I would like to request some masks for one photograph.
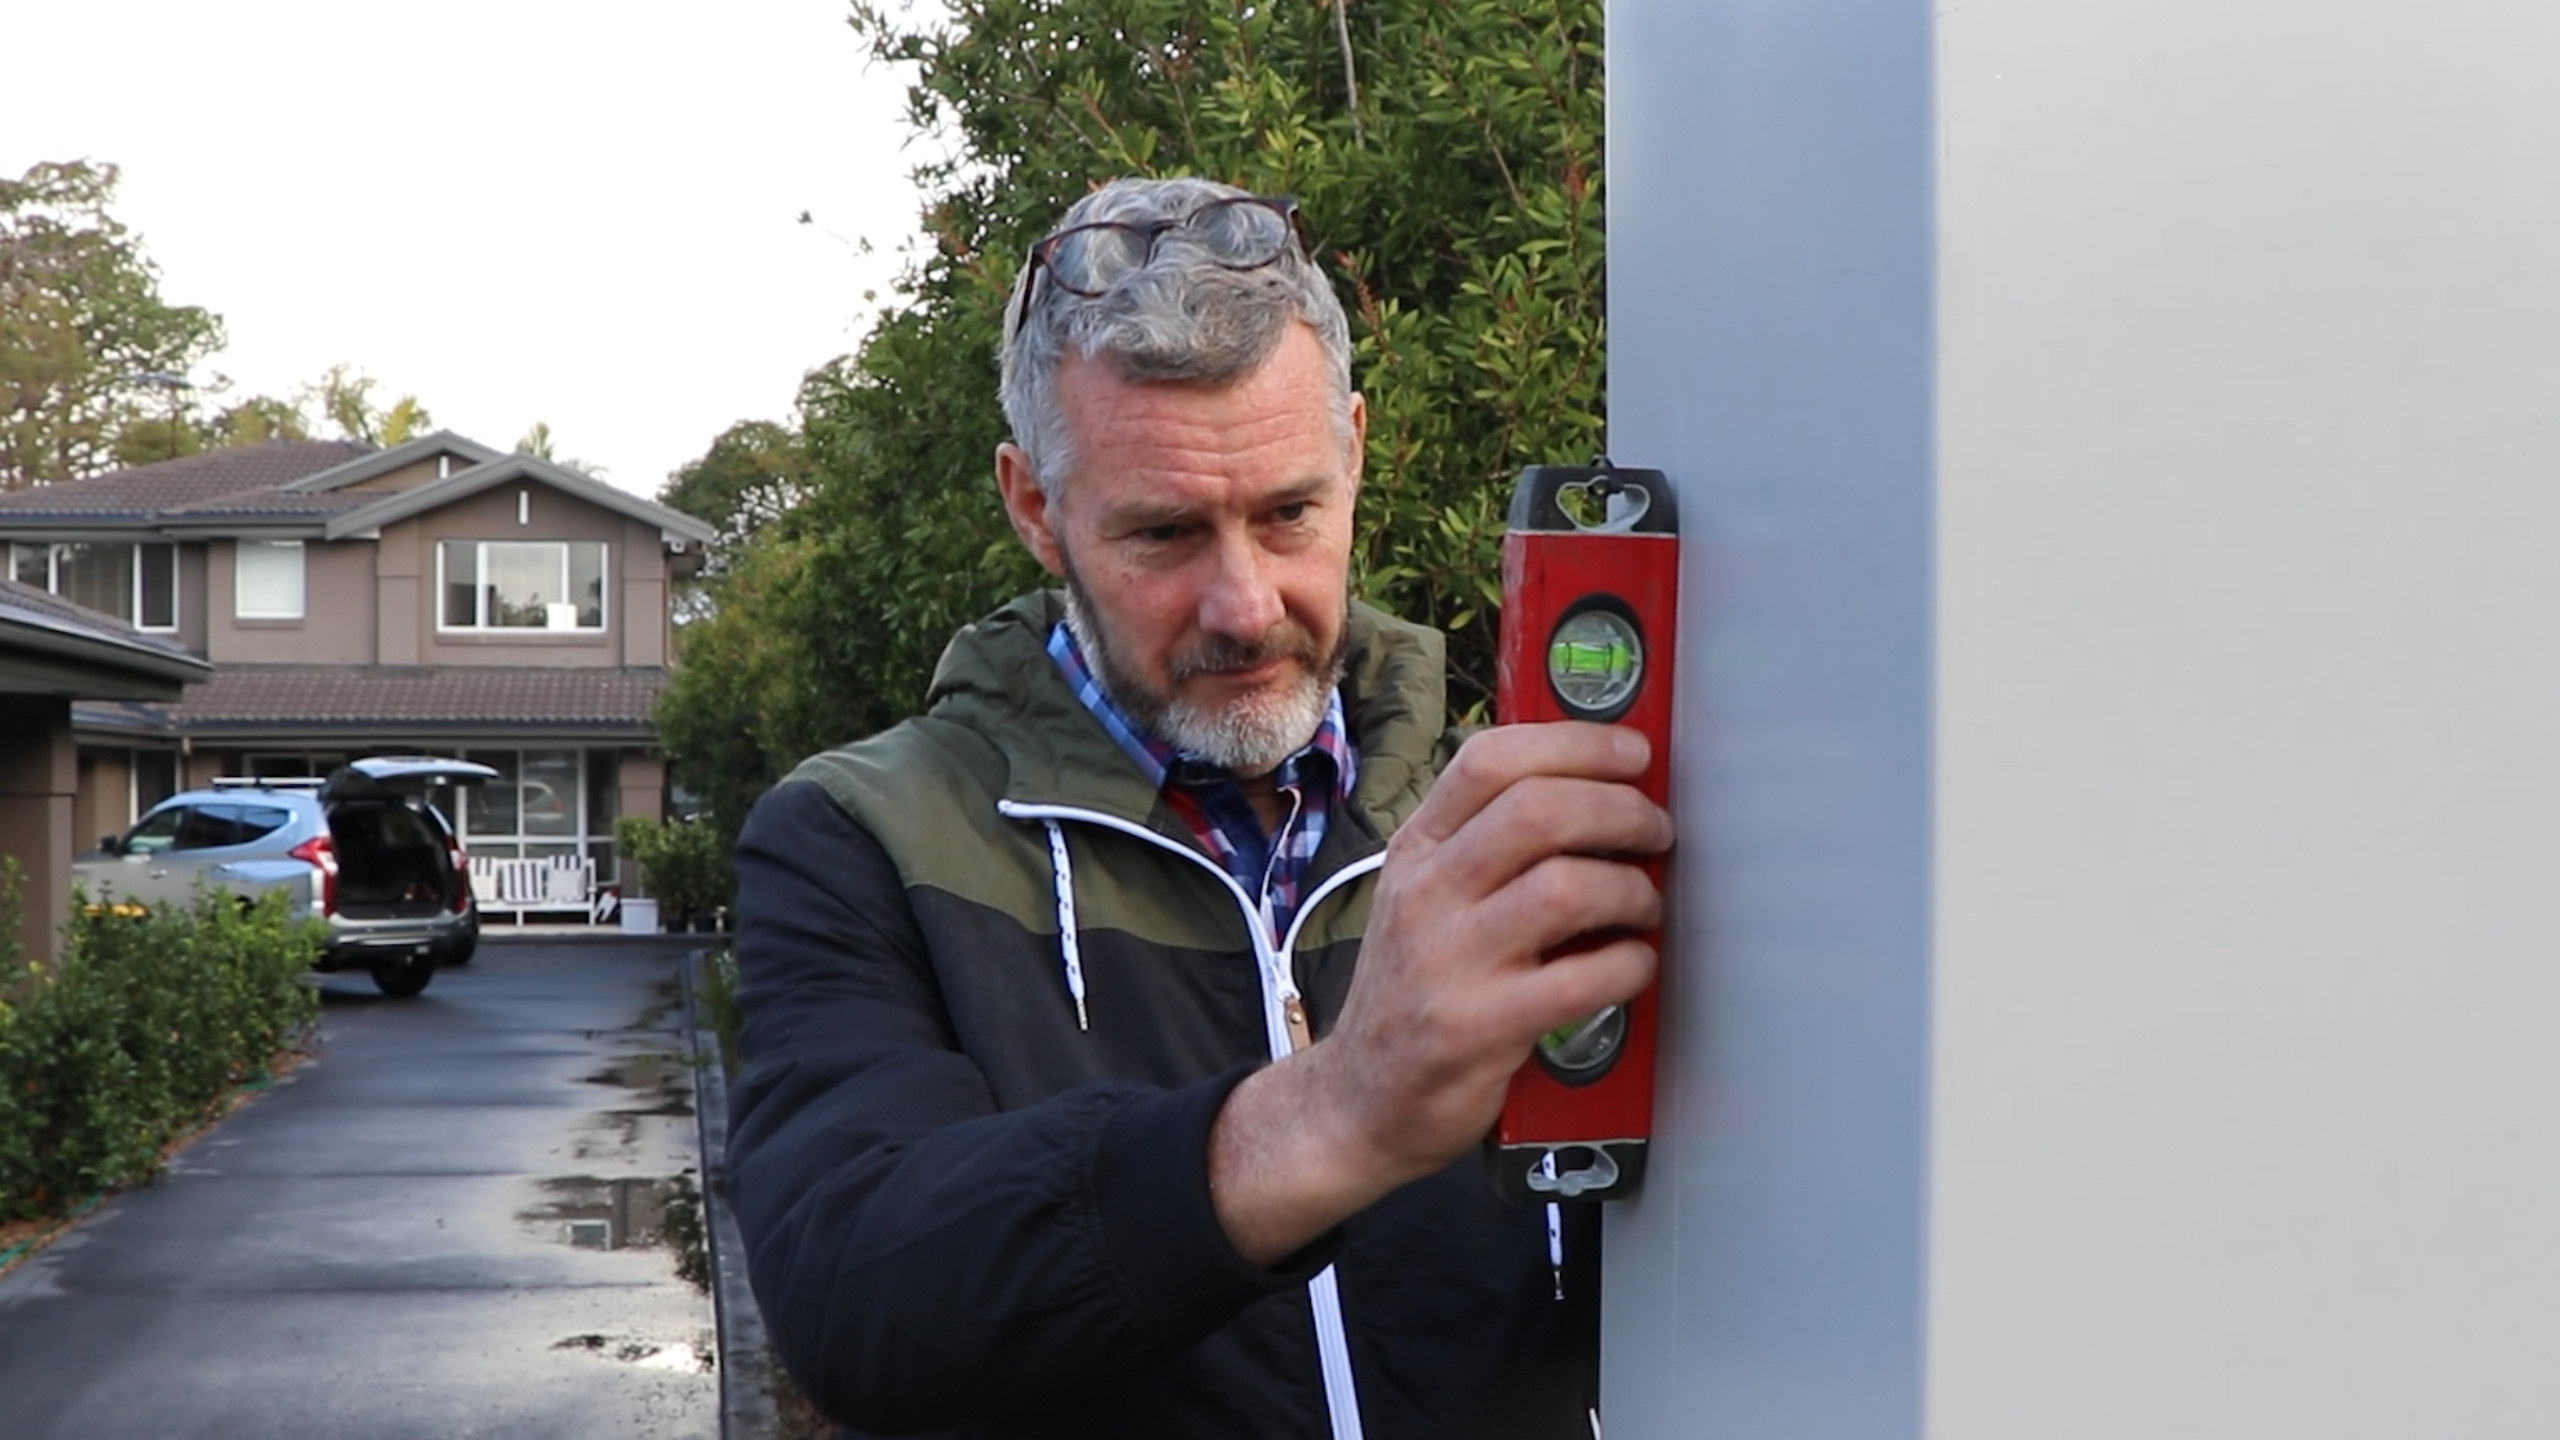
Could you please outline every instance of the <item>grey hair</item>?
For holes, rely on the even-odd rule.
[[[1054,283],[1039,285],[1018,325],[1023,287],[1034,279],[1030,264],[1016,279],[1000,356],[1000,400],[1014,437],[1043,493],[1055,500],[1061,478],[1073,465],[1071,437],[1056,394],[1056,371],[1068,350],[1086,358],[1105,357],[1129,380],[1221,386],[1253,374],[1275,352],[1293,321],[1312,327],[1334,378],[1336,431],[1350,443],[1351,349],[1347,319],[1329,283],[1294,245],[1271,265],[1241,272],[1220,265],[1176,230],[1163,235],[1147,265],[1097,298],[1079,296]],[[1111,221],[1142,223],[1185,216],[1212,200],[1247,195],[1235,187],[1197,178],[1117,179],[1078,200],[1056,228]]]

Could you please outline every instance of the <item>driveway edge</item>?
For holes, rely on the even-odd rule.
[[[725,1149],[727,1122],[726,1078],[717,1039],[699,1023],[695,994],[700,964],[708,950],[688,950],[680,969],[687,1030],[693,1049],[704,1227],[718,1349],[721,1430],[722,1440],[778,1440],[782,1426],[771,1386],[772,1358],[768,1336],[747,1279],[744,1243],[729,1202]]]

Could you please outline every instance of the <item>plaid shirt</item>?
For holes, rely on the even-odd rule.
[[[1046,648],[1069,687],[1190,828],[1202,846],[1261,906],[1272,939],[1283,936],[1299,905],[1306,868],[1322,842],[1333,806],[1353,790],[1357,758],[1348,737],[1338,688],[1330,692],[1324,716],[1309,744],[1282,762],[1273,778],[1290,811],[1275,836],[1267,833],[1231,772],[1187,755],[1138,728],[1112,702],[1090,670],[1067,626],[1055,625]]]

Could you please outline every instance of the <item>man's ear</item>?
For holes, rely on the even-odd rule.
[[[1349,395],[1348,407],[1351,435],[1348,463],[1355,499],[1364,474],[1367,419],[1365,397],[1362,393],[1355,391]]]
[[[996,454],[997,478],[1007,516],[1019,539],[1048,573],[1063,576],[1064,568],[1048,497],[1037,484],[1028,455],[1015,443],[1001,443]]]

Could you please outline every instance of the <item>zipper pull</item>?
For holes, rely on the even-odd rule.
[[[1294,994],[1284,996],[1283,1003],[1284,1018],[1292,1053],[1305,1049],[1312,1044],[1311,1029],[1307,1013],[1300,997]]]

